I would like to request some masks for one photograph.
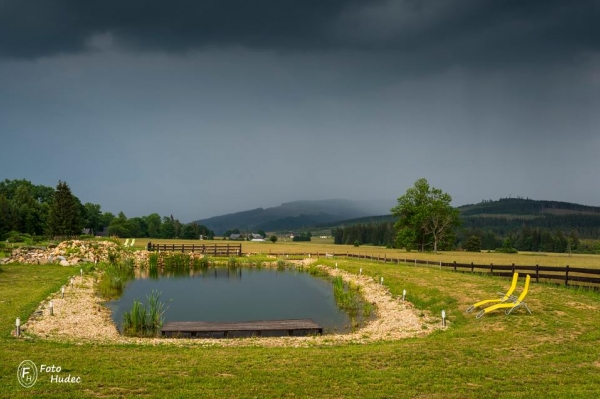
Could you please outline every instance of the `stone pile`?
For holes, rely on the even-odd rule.
[[[26,264],[60,264],[64,266],[68,266],[86,262],[108,262],[111,255],[117,257],[121,260],[138,257],[142,255],[134,256],[134,252],[130,251],[115,243],[110,241],[83,241],[75,240],[73,241],[66,241],[61,243],[55,247],[43,249],[39,248],[23,247],[15,249],[9,258],[4,259],[5,264],[15,263]]]

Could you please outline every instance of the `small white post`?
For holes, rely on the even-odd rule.
[[[384,279],[382,276],[380,280],[380,285],[383,285]]]
[[[53,303],[51,300],[49,303],[49,312],[50,316],[53,316]]]
[[[402,298],[402,302],[404,302],[406,297],[406,289],[403,290]]]
[[[446,314],[445,310],[442,310],[441,314],[442,316],[442,326],[445,327],[446,325]]]
[[[308,256],[309,260],[311,258],[311,254],[309,252]]]
[[[74,280],[72,277],[70,281],[71,283],[71,288],[74,288]]]
[[[63,285],[61,288],[61,298],[64,299],[65,286]]]
[[[359,276],[362,275],[362,268],[360,268],[359,272]]]
[[[83,271],[84,270],[80,269],[80,276],[83,277]]]
[[[20,318],[17,317],[16,320],[16,324],[15,322],[16,328],[16,337],[20,337]]]
[[[338,264],[336,261],[335,266],[336,270],[338,268]]]

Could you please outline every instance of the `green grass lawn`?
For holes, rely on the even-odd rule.
[[[420,309],[438,314],[443,308],[448,314],[449,328],[426,337],[364,345],[358,344],[308,348],[196,347],[71,344],[48,342],[40,339],[18,340],[10,335],[16,316],[25,319],[49,293],[58,290],[75,269],[54,266],[30,266],[4,265],[0,274],[0,397],[100,397],[289,398],[344,398],[348,397],[383,398],[594,398],[600,396],[600,294],[548,285],[532,285],[527,299],[533,316],[520,309],[509,317],[498,311],[477,321],[473,314],[465,314],[464,309],[477,300],[495,296],[497,291],[505,291],[510,280],[414,266],[381,264],[351,260],[324,261],[353,272],[363,267],[363,272],[376,278],[383,276],[393,295],[401,295],[403,289],[407,289],[407,298]],[[40,364],[62,366],[61,376],[71,375],[81,377],[81,384],[50,384],[50,375],[41,373],[35,386],[26,390],[17,382],[17,369],[20,362],[27,359]],[[522,278],[516,291],[523,286]]]

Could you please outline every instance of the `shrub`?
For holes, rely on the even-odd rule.
[[[476,236],[470,236],[466,241],[464,245],[464,249],[469,252],[480,252],[481,250],[481,241],[480,237]]]

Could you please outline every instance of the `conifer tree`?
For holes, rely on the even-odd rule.
[[[70,189],[66,182],[59,181],[55,191],[49,213],[48,222],[48,228],[49,234],[53,236],[74,235],[80,234],[82,226],[81,227],[80,209],[78,201],[72,194]]]

